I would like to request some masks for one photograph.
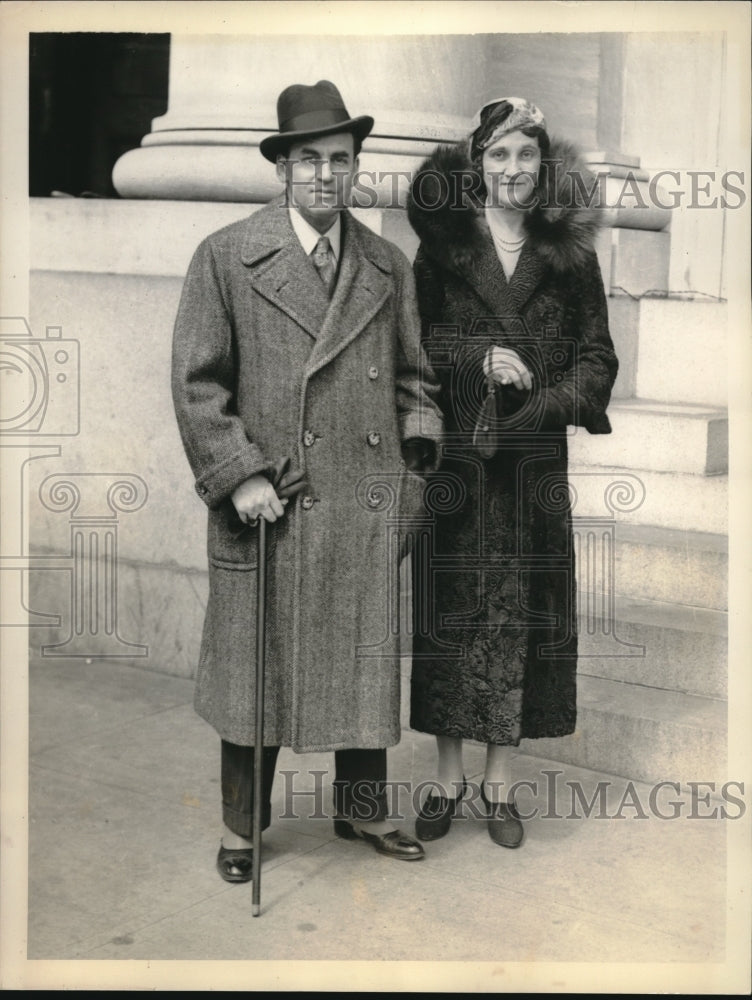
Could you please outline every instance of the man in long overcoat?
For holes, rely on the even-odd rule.
[[[262,827],[271,823],[270,793],[278,750],[335,751],[335,833],[346,838],[362,837],[380,852],[405,861],[423,857],[419,842],[395,829],[386,817],[386,748],[400,741],[399,638],[393,625],[398,604],[399,559],[406,544],[399,527],[420,511],[424,474],[439,461],[442,419],[435,401],[437,386],[420,347],[420,329],[410,265],[400,250],[362,225],[346,210],[362,141],[374,125],[371,117],[350,118],[336,86],[323,80],[313,86],[293,85],[278,100],[279,131],[260,144],[285,184],[285,195],[204,240],[195,253],[186,278],[174,332],[173,395],[179,427],[199,495],[208,507],[209,596],[197,675],[195,708],[220,735],[224,829],[216,866],[227,881],[248,881],[252,875],[256,575],[259,516],[269,523]]]

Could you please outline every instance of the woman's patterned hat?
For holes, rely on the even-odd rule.
[[[476,114],[473,121],[473,139],[477,139],[474,146],[481,151],[486,149],[504,135],[524,128],[535,127],[546,130],[546,122],[542,112],[538,107],[527,100],[519,97],[505,97],[494,99],[485,103]],[[487,123],[491,114],[496,119],[498,112],[503,110],[500,105],[511,106],[511,111],[501,122],[486,135],[479,134]]]

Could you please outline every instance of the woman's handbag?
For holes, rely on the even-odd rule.
[[[473,435],[473,446],[481,457],[487,459],[493,457],[498,449],[499,443],[496,385],[492,378],[487,378],[486,396],[476,423]]]

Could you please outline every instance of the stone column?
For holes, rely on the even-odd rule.
[[[628,116],[629,82],[634,70],[634,59],[629,46],[629,35],[615,33],[600,35],[600,52],[596,130],[597,147],[585,156],[602,186],[609,228],[600,235],[598,251],[607,291],[616,295],[640,296],[647,292],[666,294],[669,288],[670,233],[666,231],[672,214],[665,206],[671,202],[650,184],[650,173],[642,168],[638,150],[622,145],[633,140],[633,133],[626,131],[625,124]]]
[[[467,135],[475,109],[490,98],[524,93],[542,106],[554,131],[596,152],[589,157],[608,177],[608,198],[614,203],[622,194],[624,169],[638,169],[638,160],[616,153],[622,132],[621,35],[538,35],[480,34],[376,37],[172,36],[168,113],[154,121],[140,148],[127,153],[117,162],[112,179],[121,197],[264,203],[280,191],[272,166],[259,154],[258,143],[276,128],[276,102],[279,92],[290,83],[331,79],[339,86],[351,115],[372,114],[376,123],[361,155],[361,170],[387,176],[377,185],[377,208],[403,203],[408,176],[439,141],[456,141]],[[609,225],[656,230],[666,225],[667,212],[635,210],[628,193],[609,212]]]
[[[338,85],[351,115],[372,114],[377,122],[361,156],[361,170],[389,175],[378,187],[378,207],[393,205],[392,176],[403,197],[408,175],[439,141],[459,140],[467,131],[467,119],[463,112],[467,82],[460,87],[457,63],[446,41],[438,37],[419,43],[414,39],[206,37],[173,36],[171,44],[169,110],[156,120],[139,149],[127,153],[117,162],[112,179],[121,197],[264,203],[281,190],[272,165],[259,154],[258,143],[277,128],[276,103],[279,92],[291,83],[330,79]]]
[[[634,297],[669,292],[670,210],[654,205],[648,173],[642,169],[633,143],[640,131],[626,126],[634,118],[633,77],[640,68],[640,41],[624,34],[524,34],[479,33],[463,35],[368,37],[171,36],[169,111],[155,120],[140,147],[125,154],[114,167],[113,182],[122,198],[260,204],[281,192],[273,166],[259,154],[259,142],[277,128],[276,100],[289,83],[332,79],[340,89],[351,115],[373,114],[376,127],[366,140],[360,160],[366,197],[355,196],[362,220],[413,258],[419,242],[403,211],[410,176],[439,142],[460,140],[468,135],[475,110],[490,98],[525,95],[542,107],[552,135],[567,138],[581,147],[598,179],[597,196],[605,207],[606,225],[596,244],[621,357],[635,357]],[[624,364],[616,392],[620,397],[633,395],[634,363]],[[226,217],[217,212],[216,229],[225,224]]]

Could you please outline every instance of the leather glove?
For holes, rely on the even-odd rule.
[[[402,456],[408,470],[419,475],[424,474],[427,469],[434,465],[436,456],[436,446],[432,440],[418,437],[413,437],[402,442]]]
[[[303,470],[289,470],[290,458],[283,458],[276,464],[271,481],[277,494],[280,499],[287,498],[294,496],[305,488],[306,484]]]

